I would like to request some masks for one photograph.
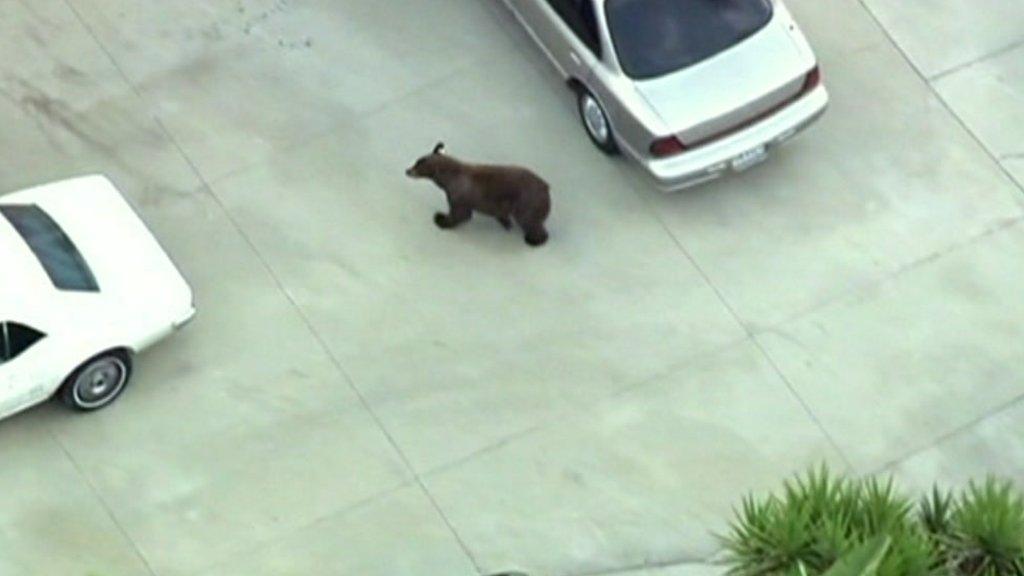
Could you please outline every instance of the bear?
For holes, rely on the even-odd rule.
[[[511,230],[514,222],[522,230],[526,244],[536,247],[543,245],[549,238],[544,224],[551,211],[551,201],[548,183],[528,169],[515,166],[472,164],[463,162],[447,154],[443,142],[438,142],[431,153],[418,159],[406,172],[407,176],[414,179],[429,179],[445,192],[449,207],[448,213],[435,213],[434,224],[443,229],[454,228],[470,220],[475,211],[494,218],[507,230]]]

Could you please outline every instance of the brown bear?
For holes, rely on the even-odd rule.
[[[428,178],[445,192],[449,206],[449,214],[435,213],[434,222],[442,229],[453,228],[470,220],[474,211],[493,217],[507,230],[511,230],[513,221],[523,230],[525,242],[531,246],[541,246],[549,238],[544,223],[550,212],[551,204],[548,183],[529,170],[516,166],[483,165],[466,163],[444,153],[444,144],[439,142],[430,154],[419,158],[414,165],[406,170],[406,175],[411,178]]]

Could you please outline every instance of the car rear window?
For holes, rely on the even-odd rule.
[[[772,18],[772,7],[769,0],[607,0],[606,7],[609,31],[619,59],[625,73],[634,79],[649,79],[682,69],[711,57],[735,45],[764,27]]]
[[[0,207],[0,212],[10,223],[35,255],[56,288],[68,291],[98,292],[99,288],[92,272],[73,243],[47,213],[35,205],[9,205]]]

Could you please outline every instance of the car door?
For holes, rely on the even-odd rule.
[[[41,344],[46,335],[39,330],[18,322],[0,319],[0,417],[8,415],[45,399],[51,392],[45,372],[46,366],[45,353]]]
[[[0,418],[1,418],[16,410],[19,402],[19,396],[18,391],[23,380],[16,366],[0,359]]]
[[[588,79],[592,68],[601,58],[601,45],[597,21],[595,0],[511,0],[520,18],[565,78],[576,78],[584,81]]]

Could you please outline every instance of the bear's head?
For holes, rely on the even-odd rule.
[[[436,178],[443,166],[449,163],[443,154],[444,146],[443,142],[438,142],[431,153],[419,158],[411,167],[406,170],[406,175],[411,178]]]

